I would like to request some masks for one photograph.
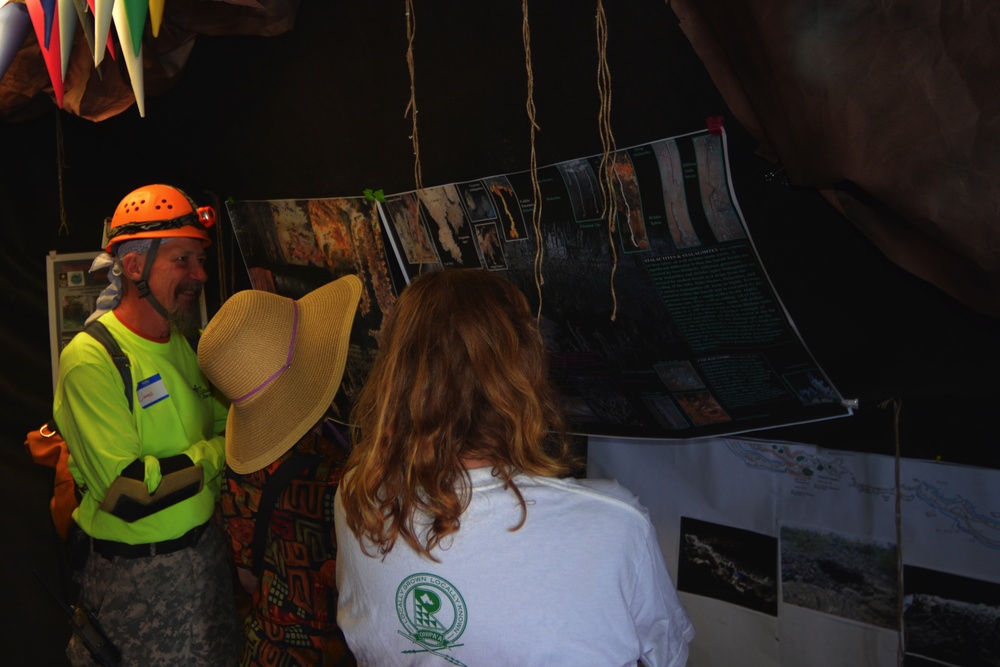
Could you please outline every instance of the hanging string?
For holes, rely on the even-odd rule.
[[[905,652],[904,629],[904,595],[902,513],[901,468],[900,420],[901,406],[901,399],[896,398],[885,401],[878,406],[884,409],[892,404],[894,412],[895,451],[894,455],[895,493],[895,516],[897,583],[897,667],[903,667]]]
[[[235,233],[229,233],[231,229],[231,222],[228,214],[220,216],[218,226],[218,249],[217,253],[218,269],[218,282],[220,294],[220,304],[225,303],[235,291],[235,273],[229,271],[230,261],[235,266]]]
[[[540,186],[537,175],[537,160],[535,144],[536,132],[539,128],[536,122],[536,110],[533,97],[533,88],[534,84],[530,43],[530,33],[527,0],[522,0],[522,11],[523,15],[522,30],[522,36],[524,45],[527,76],[527,97],[526,108],[530,124],[530,174],[532,186],[533,201],[532,210],[532,220],[535,236],[534,276],[538,297],[538,306],[536,318],[540,323],[542,308],[542,287],[544,280],[542,269],[544,254],[544,245],[541,234],[541,223],[542,201]]]
[[[415,91],[415,73],[414,66],[413,45],[415,34],[415,16],[413,4],[413,0],[405,0],[406,12],[406,23],[408,44],[406,57],[410,79],[410,99],[404,114],[404,119],[408,113],[412,120],[412,133],[410,137],[412,141],[414,156],[414,170],[415,186],[417,190],[422,189],[422,176],[419,152],[419,147],[417,123],[417,109]]]
[[[598,54],[598,70],[597,75],[600,104],[598,118],[602,149],[602,156],[599,168],[599,179],[604,202],[603,215],[607,217],[609,243],[612,255],[612,265],[610,282],[612,302],[612,311],[610,319],[614,322],[617,312],[617,298],[615,288],[615,279],[618,263],[617,250],[614,235],[616,229],[617,207],[617,195],[613,182],[617,175],[614,165],[614,157],[616,147],[610,123],[611,100],[611,84],[610,69],[607,62],[607,43],[608,27],[602,0],[597,0],[596,30]]]
[[[57,172],[59,199],[60,225],[57,230],[57,235],[69,234],[68,224],[65,206],[64,195],[64,185],[63,174],[65,159],[65,151],[63,133],[61,122],[61,113],[55,112],[56,128]]]

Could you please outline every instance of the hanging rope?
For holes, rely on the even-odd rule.
[[[603,215],[607,217],[609,242],[612,255],[612,265],[610,282],[612,302],[612,311],[610,319],[614,322],[617,312],[617,298],[615,288],[615,278],[618,262],[617,250],[614,235],[616,229],[617,207],[617,196],[614,185],[614,180],[617,176],[614,164],[614,157],[616,147],[610,123],[611,101],[611,82],[610,71],[607,61],[607,45],[608,27],[602,0],[597,0],[596,30],[598,54],[598,70],[597,75],[600,104],[598,118],[602,149],[602,156],[599,168],[599,178],[604,204]]]
[[[904,667],[905,647],[903,625],[905,608],[904,603],[903,556],[902,513],[901,466],[900,422],[901,399],[895,398],[884,401],[878,406],[884,409],[892,405],[894,413],[895,452],[894,456],[895,492],[895,526],[896,548],[897,582],[897,667]]]
[[[409,137],[412,141],[414,157],[414,170],[415,186],[418,190],[422,189],[422,176],[419,152],[419,146],[417,122],[417,109],[415,91],[415,76],[413,46],[415,34],[415,16],[413,4],[413,0],[405,0],[406,12],[406,23],[408,44],[406,57],[410,79],[410,99],[404,114],[404,119],[408,113],[412,120],[412,133]]]
[[[535,143],[536,132],[539,128],[536,122],[536,110],[533,97],[533,88],[534,84],[530,43],[530,35],[527,0],[522,0],[522,11],[523,15],[522,30],[522,36],[524,45],[527,76],[527,98],[526,107],[530,125],[530,174],[532,186],[533,203],[532,208],[532,220],[535,236],[534,276],[538,297],[538,307],[536,315],[536,320],[540,321],[542,308],[542,287],[544,280],[542,269],[544,254],[544,245],[541,234],[541,223],[542,201],[540,187],[537,175],[537,161]]]
[[[57,235],[69,234],[68,224],[64,198],[64,188],[63,173],[65,158],[65,151],[62,126],[61,123],[61,113],[55,113],[56,125],[57,173],[59,200],[60,224],[57,230]]]
[[[220,304],[224,304],[235,291],[235,273],[228,270],[231,263],[235,267],[235,232],[230,233],[232,228],[227,208],[227,215],[220,215],[217,225],[217,245],[218,279]],[[225,202],[218,207],[225,208]]]

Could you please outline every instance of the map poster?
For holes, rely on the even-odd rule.
[[[850,415],[836,389],[809,353],[774,290],[756,254],[730,183],[725,136],[699,132],[617,151],[603,167],[615,189],[616,224],[609,228],[599,176],[602,172],[600,155],[537,169],[541,209],[537,226],[533,218],[534,184],[528,171],[387,196],[379,208],[402,268],[409,277],[431,267],[478,267],[500,272],[521,288],[536,310],[549,349],[553,375],[562,392],[574,431],[580,434],[646,438],[689,438],[741,432]]]
[[[348,419],[350,409],[367,375],[377,351],[376,337],[381,329],[384,314],[390,309],[405,281],[398,262],[387,251],[387,241],[374,204],[362,197],[323,199],[256,201],[229,201],[227,208],[253,287],[297,299],[320,286],[349,273],[358,275],[364,286],[352,329],[347,364],[343,380],[334,401],[334,406],[344,421]]]
[[[588,477],[612,477],[636,494],[648,511],[682,600],[698,632],[691,647],[691,664],[817,667],[902,664],[977,667],[1000,666],[1000,470],[829,449],[800,443],[739,438],[715,438],[686,443],[590,438],[588,445]]]
[[[540,168],[534,175],[522,172],[386,195],[384,199],[348,198],[230,202],[226,205],[254,287],[296,297],[347,272],[358,273],[366,287],[354,329],[347,375],[335,404],[348,411],[377,352],[377,333],[396,296],[412,277],[427,269],[473,267],[499,272],[520,288],[532,304],[549,351],[553,378],[562,394],[572,430],[577,434],[640,438],[692,438],[736,433],[851,415],[838,391],[809,353],[774,290],[755,251],[730,183],[725,135],[706,132],[689,134],[617,151],[606,161],[595,155]],[[614,187],[613,216],[606,215],[600,174]],[[534,215],[536,183],[540,193],[538,215]]]

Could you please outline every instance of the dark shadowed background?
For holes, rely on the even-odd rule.
[[[25,433],[48,419],[52,397],[45,275],[45,254],[98,249],[102,222],[128,190],[153,181],[177,184],[199,201],[357,196],[366,188],[398,192],[414,189],[414,158],[406,109],[410,96],[404,2],[302,2],[292,31],[274,36],[198,35],[182,73],[147,97],[145,119],[132,107],[99,123],[58,109],[44,95],[0,124],[0,297],[4,308],[0,332],[0,425],[6,444],[0,449],[1,581],[8,601],[0,618],[5,665],[61,665],[68,629],[32,571],[57,586],[58,560],[49,536],[46,499],[51,492],[51,473],[32,464],[21,446]],[[1000,461],[994,414],[1000,394],[994,383],[1000,364],[1000,321],[966,305],[891,261],[814,186],[790,184],[777,161],[757,156],[762,129],[742,125],[692,46],[671,5],[655,0],[606,4],[608,27],[607,55],[612,84],[611,126],[619,149],[703,128],[707,116],[725,117],[735,190],[763,264],[808,347],[843,395],[860,400],[853,418],[782,429],[775,436],[847,449],[893,453],[898,439],[904,456],[933,458],[996,467]],[[420,156],[424,185],[439,185],[529,168],[530,146],[521,3],[417,2],[414,49]],[[594,5],[562,0],[532,4],[529,24],[539,166],[601,153]],[[250,286],[224,214],[212,250],[208,302],[210,315],[228,294]],[[893,429],[893,410],[880,405],[892,397],[902,399],[899,432]]]

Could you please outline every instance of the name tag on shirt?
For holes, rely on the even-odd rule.
[[[144,409],[169,397],[166,387],[160,374],[156,374],[137,383],[137,395],[140,406]]]

